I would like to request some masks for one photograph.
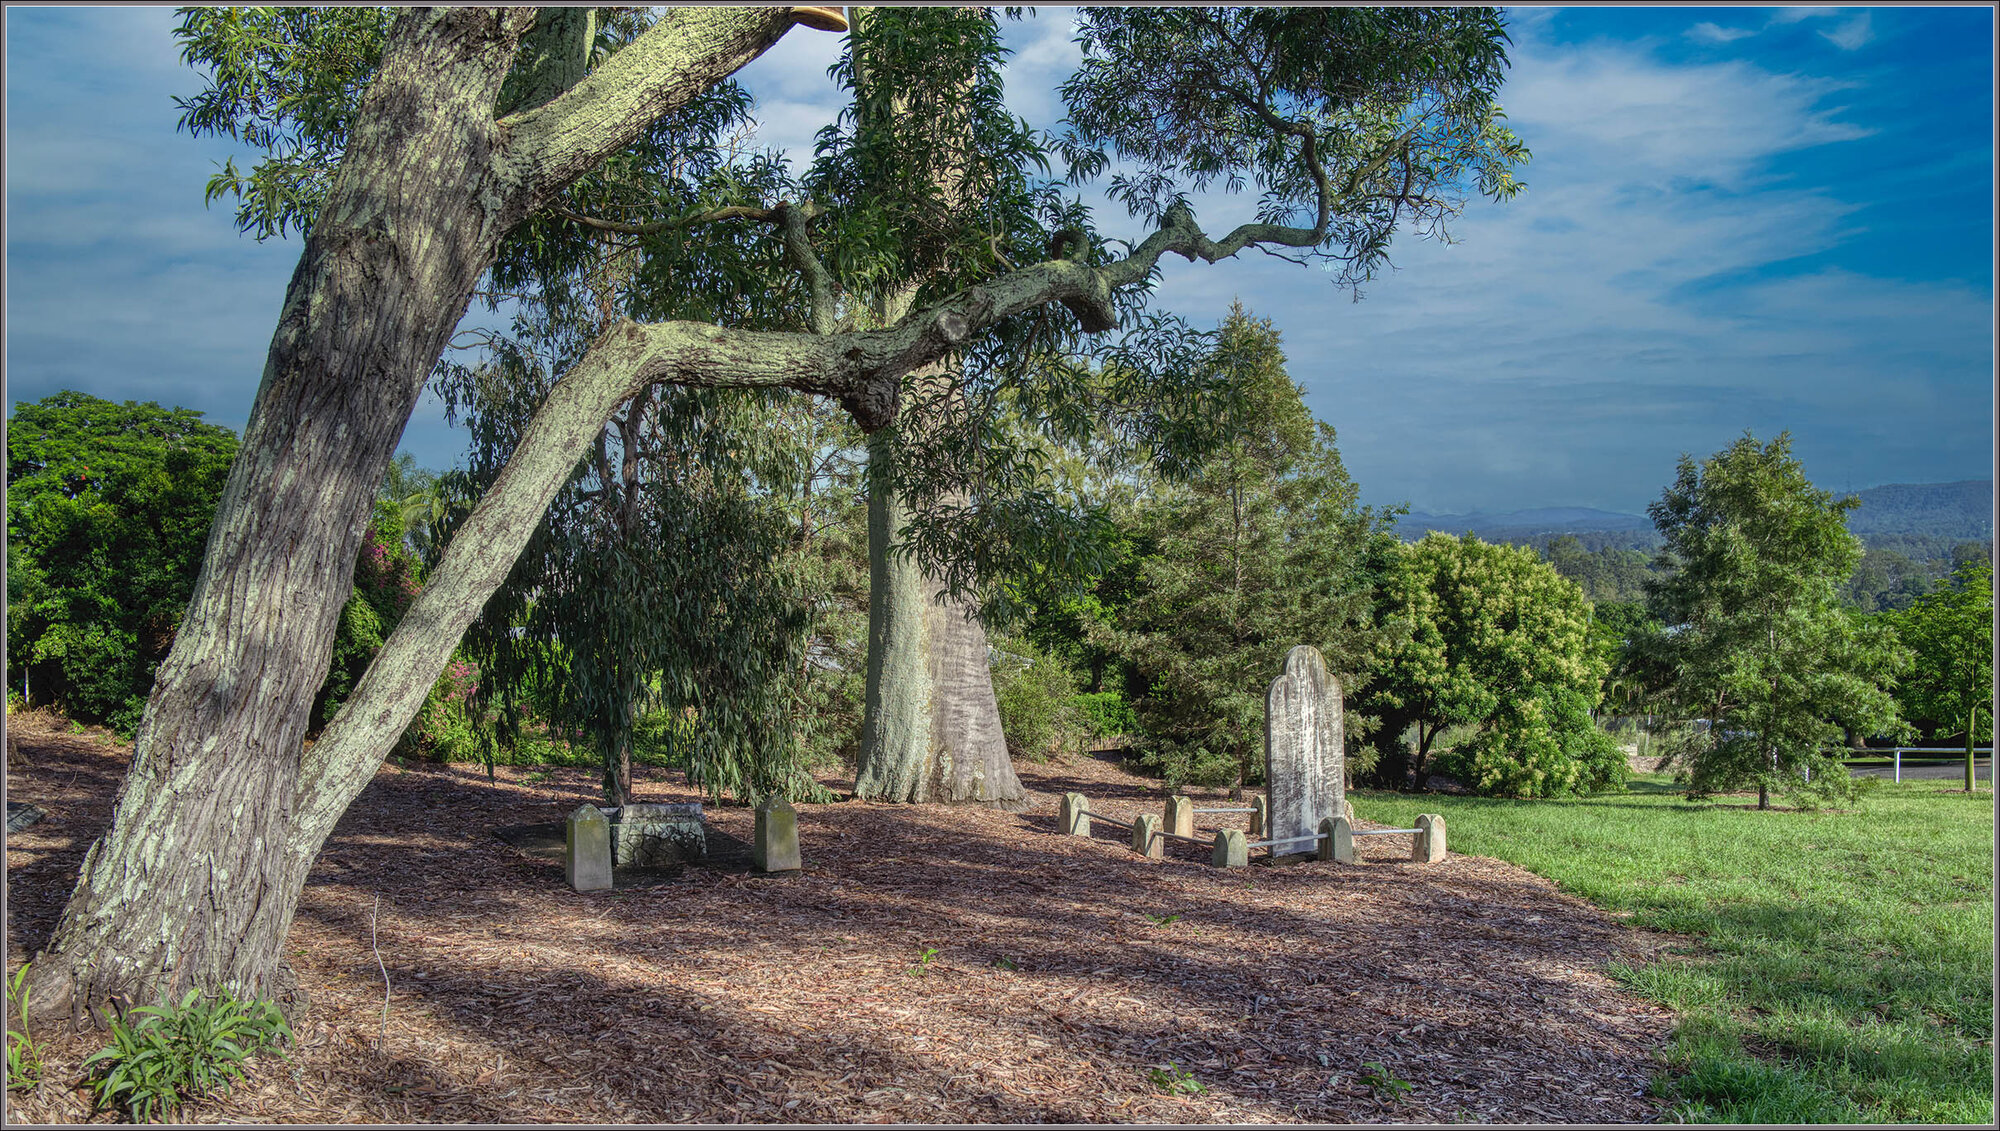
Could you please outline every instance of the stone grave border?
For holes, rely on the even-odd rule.
[[[1091,811],[1086,795],[1072,791],[1063,795],[1059,805],[1058,834],[1088,837],[1091,820],[1129,830],[1132,851],[1151,859],[1164,859],[1164,841],[1177,840],[1210,849],[1210,867],[1247,867],[1251,849],[1266,849],[1266,859],[1278,857],[1278,847],[1310,843],[1319,860],[1351,864],[1359,862],[1352,843],[1355,837],[1395,835],[1412,836],[1411,862],[1436,863],[1446,859],[1446,822],[1441,814],[1421,814],[1414,828],[1355,831],[1348,815],[1323,818],[1318,833],[1282,839],[1250,839],[1241,829],[1219,829],[1211,841],[1194,836],[1186,824],[1196,812],[1249,812],[1253,814],[1252,836],[1262,836],[1254,822],[1258,807],[1219,807],[1206,810],[1193,808],[1190,798],[1177,795],[1168,798],[1163,818],[1144,812],[1128,822]],[[1342,802],[1350,814],[1352,806]]]

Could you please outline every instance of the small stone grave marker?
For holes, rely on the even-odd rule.
[[[613,887],[610,823],[605,813],[595,805],[585,804],[572,811],[567,820],[565,858],[566,881],[577,891],[607,890]]]
[[[1133,822],[1132,839],[1132,850],[1152,859],[1162,859],[1164,855],[1164,839],[1159,836],[1159,818],[1151,814],[1139,814]]]
[[[802,866],[798,835],[796,810],[785,796],[777,795],[766,799],[756,807],[752,849],[754,870],[767,873],[799,870]]]

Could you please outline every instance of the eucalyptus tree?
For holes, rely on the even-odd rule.
[[[1143,171],[1113,186],[1153,229],[1117,254],[1090,238],[1012,248],[1000,269],[876,328],[840,329],[827,259],[839,257],[805,201],[787,199],[669,221],[756,223],[795,269],[806,331],[745,328],[697,317],[614,321],[550,388],[502,471],[444,549],[424,589],[314,746],[301,743],[378,484],[431,370],[504,243],[563,213],[603,222],[566,193],[805,20],[826,20],[823,8],[674,8],[620,50],[593,55],[573,13],[527,8],[409,8],[385,17],[340,10],[195,9],[187,14],[188,58],[211,68],[211,86],[190,104],[188,127],[242,137],[271,156],[245,178],[248,217],[289,217],[306,235],[182,628],[152,690],[108,830],[90,849],[53,940],[34,962],[31,1001],[44,1013],[197,988],[266,996],[283,990],[282,944],[307,873],[326,837],[418,709],[438,673],[615,410],[650,385],[795,389],[836,400],[867,430],[894,420],[906,374],[977,345],[1014,317],[1058,305],[1093,335],[1117,326],[1118,296],[1143,287],[1167,253],[1212,263],[1255,247],[1334,264],[1353,282],[1379,267],[1398,223],[1435,233],[1471,192],[1510,197],[1524,149],[1503,126],[1496,100],[1506,42],[1498,12],[1484,9],[1109,9],[1084,16],[1085,64],[1065,90],[1077,128],[1068,152],[1088,167],[1105,145]],[[1216,238],[1201,229],[1182,192],[1220,180],[1262,192],[1261,216]]]

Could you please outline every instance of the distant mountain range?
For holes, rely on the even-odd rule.
[[[1858,491],[1862,504],[1848,515],[1849,530],[1866,540],[1882,538],[1922,538],[1974,542],[1992,538],[1993,484],[1989,479],[1938,484],[1891,484]],[[1412,540],[1434,530],[1456,535],[1469,532],[1489,542],[1535,541],[1562,534],[1623,535],[1607,541],[1652,545],[1659,539],[1648,517],[1581,507],[1546,507],[1500,513],[1435,514],[1412,512],[1397,521],[1398,536]]]

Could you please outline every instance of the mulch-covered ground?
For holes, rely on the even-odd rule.
[[[1655,952],[1650,940],[1510,864],[1456,855],[1435,866],[1408,862],[1408,837],[1362,838],[1360,866],[1310,862],[1218,871],[1187,845],[1154,862],[1133,854],[1110,825],[1088,840],[1054,834],[1058,795],[1077,789],[1101,812],[1123,818],[1160,809],[1159,787],[1100,757],[1019,768],[1035,802],[1027,812],[856,803],[799,807],[804,872],[770,879],[725,866],[689,868],[668,882],[584,895],[568,889],[559,864],[503,842],[494,829],[557,820],[597,790],[592,773],[501,768],[495,783],[478,767],[385,768],[343,820],[314,871],[287,947],[310,1001],[289,1061],[262,1057],[236,1092],[182,1111],[184,1122],[907,1122],[912,1123],[1649,1122],[1660,1110],[1644,1093],[1670,1016],[1614,987],[1603,965]],[[7,841],[9,970],[48,939],[82,853],[104,825],[129,749],[33,715],[13,720],[19,750],[6,769],[9,795],[50,815]],[[9,1121],[80,1122],[90,1115],[75,1067],[103,1039],[44,1033],[50,1082],[10,1098]],[[643,801],[696,800],[676,776],[655,775],[639,789]],[[718,834],[749,840],[751,811],[724,807],[708,817]]]

